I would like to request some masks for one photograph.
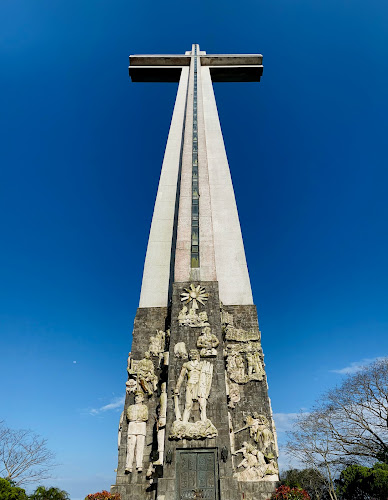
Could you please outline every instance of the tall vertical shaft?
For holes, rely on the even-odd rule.
[[[256,308],[253,301],[235,197],[212,85],[212,81],[259,81],[262,71],[262,55],[208,55],[195,44],[184,55],[131,56],[130,74],[133,81],[179,81],[178,91],[161,172],[146,255],[140,301],[134,323],[132,348],[128,359],[125,406],[120,422],[117,479],[112,491],[120,493],[122,500],[178,500],[198,498],[217,500],[266,500],[274,490],[278,480],[276,432],[273,421]]]
[[[190,280],[219,281],[220,299],[226,304],[252,304],[253,300],[234,192],[217,110],[209,66],[201,66],[201,59],[206,53],[193,45],[192,51],[185,54],[190,56],[190,66],[183,66],[180,78],[177,97],[170,129],[154,211],[146,257],[141,294],[140,307],[167,306],[172,283]],[[174,220],[178,221],[176,239],[173,228]]]

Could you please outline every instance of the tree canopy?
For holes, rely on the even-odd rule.
[[[58,488],[54,487],[47,488],[43,486],[39,486],[29,498],[31,500],[70,500],[69,494],[65,491]]]
[[[0,496],[1,500],[28,500],[28,497],[24,489],[13,485],[10,481],[6,480],[7,479],[0,478]]]
[[[377,463],[371,468],[355,464],[349,466],[341,472],[340,477],[336,482],[338,494],[342,500],[386,500],[388,497],[388,464],[384,463]]]
[[[287,451],[306,467],[319,470],[326,478],[329,489],[329,495],[332,500],[338,499],[334,480],[345,467],[356,464],[367,466],[379,461],[388,462],[388,357],[379,360],[364,368],[357,373],[346,377],[342,383],[322,396],[317,402],[311,412],[299,414],[293,429],[288,435]]]
[[[0,422],[0,475],[9,481],[13,481],[17,485],[40,481],[49,477],[51,469],[55,466],[54,460],[55,454],[48,449],[46,440],[30,430],[13,430],[4,425],[4,422]]]

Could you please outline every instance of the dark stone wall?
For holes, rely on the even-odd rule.
[[[146,477],[146,472],[151,460],[157,460],[156,422],[155,421],[156,411],[159,401],[160,387],[162,382],[166,380],[167,372],[163,367],[159,368],[159,358],[153,357],[155,372],[159,378],[158,391],[153,394],[149,399],[146,395],[144,402],[148,406],[149,418],[147,424],[147,431],[145,449],[143,460],[143,471],[139,474],[134,466],[134,471],[130,474],[124,474],[126,454],[127,430],[128,425],[125,417],[122,430],[119,451],[116,484],[111,490],[120,493],[122,500],[138,500],[142,499],[155,500],[155,485],[151,485]],[[168,308],[160,308],[139,308],[134,321],[133,338],[131,352],[132,359],[139,360],[144,357],[144,353],[148,350],[150,337],[156,334],[156,330],[167,330],[169,322]],[[134,394],[126,395],[124,410],[125,414],[128,406],[134,403]]]
[[[236,405],[234,409],[229,409],[232,417],[233,425],[235,431],[242,428],[245,423],[244,418],[249,414],[253,412],[257,412],[266,416],[272,426],[272,414],[268,392],[268,387],[266,375],[262,381],[250,381],[245,384],[239,384],[241,400]],[[223,310],[233,315],[234,326],[252,332],[259,332],[257,311],[255,305],[242,305],[230,306],[223,306]],[[248,440],[249,434],[248,429],[235,435],[236,450],[241,448],[243,441]],[[225,344],[234,344],[237,342],[227,342]]]
[[[219,460],[219,478],[231,477],[233,473],[232,467],[227,409],[227,403],[225,381],[225,365],[223,353],[223,344],[218,286],[217,282],[203,282],[199,283],[205,288],[210,297],[204,306],[200,306],[200,311],[206,311],[211,329],[220,342],[216,358],[205,358],[212,362],[214,367],[211,392],[207,404],[207,416],[217,428],[218,436],[212,439],[194,440],[170,440],[169,436],[172,424],[175,420],[173,392],[183,364],[185,360],[174,358],[174,347],[177,342],[185,342],[187,350],[196,349],[196,343],[202,329],[201,327],[178,326],[178,316],[182,306],[180,295],[184,289],[189,287],[191,282],[174,284],[173,289],[171,320],[170,359],[168,374],[168,407],[165,450],[172,450],[172,465],[165,465],[161,484],[158,493],[166,494],[166,500],[175,499],[172,491],[175,485],[176,465],[176,450],[191,448],[218,448],[220,457],[220,450],[225,446],[228,451],[228,458],[226,462]],[[200,419],[198,403],[194,403],[192,415],[195,421]],[[181,408],[184,401],[184,386],[182,386],[180,398]]]
[[[218,436],[212,439],[194,440],[173,440],[168,438],[175,418],[174,405],[174,389],[183,364],[186,360],[175,358],[174,349],[177,342],[185,342],[187,351],[196,348],[197,340],[203,328],[199,327],[179,326],[177,318],[182,307],[181,296],[182,291],[190,286],[191,282],[173,284],[171,308],[150,308],[138,309],[134,324],[132,351],[132,359],[141,360],[148,349],[150,337],[158,330],[166,330],[170,327],[169,366],[158,368],[158,358],[153,357],[155,372],[159,378],[158,392],[149,398],[145,397],[149,412],[147,427],[146,445],[143,463],[143,472],[124,473],[126,451],[127,429],[126,418],[123,427],[119,455],[116,485],[111,490],[121,493],[122,500],[135,500],[139,499],[156,500],[157,497],[166,500],[177,500],[176,483],[176,451],[182,449],[214,448],[218,456],[217,470],[221,500],[266,500],[277,485],[271,482],[238,482],[233,476],[233,460],[235,465],[242,460],[242,454],[232,458],[229,432],[228,411],[231,415],[234,431],[245,426],[245,417],[253,412],[264,414],[271,423],[272,419],[266,379],[259,381],[252,381],[239,385],[241,399],[233,409],[228,407],[225,378],[226,367],[224,353],[225,345],[221,321],[221,314],[217,282],[201,282],[209,296],[204,306],[200,305],[200,311],[206,311],[212,332],[220,341],[216,358],[205,358],[213,364],[213,375],[211,392],[207,404],[207,416],[218,430]],[[146,477],[146,472],[150,462],[157,459],[156,420],[156,410],[159,403],[160,386],[163,381],[167,382],[168,405],[165,444],[165,463],[163,467],[157,465],[152,485]],[[223,310],[233,315],[234,326],[245,330],[259,332],[256,307],[252,305],[243,306],[223,306]],[[235,435],[235,450],[241,448],[243,440],[252,441],[249,437],[249,428]],[[200,419],[199,406],[197,402],[193,406],[192,416],[195,421]],[[180,404],[182,411],[185,399],[185,382],[180,390]],[[125,402],[125,409],[134,402],[134,395],[128,395]],[[225,461],[221,459],[221,448],[226,448],[228,457]],[[166,463],[166,452],[171,454],[171,464]]]

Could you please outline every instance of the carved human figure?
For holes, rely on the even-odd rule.
[[[131,375],[136,375],[141,386],[150,397],[155,389],[156,391],[158,379],[154,372],[154,366],[152,361],[150,352],[146,350],[145,356],[142,360],[138,361],[134,364],[134,361],[132,361],[130,370],[129,368],[127,372]]]
[[[180,326],[201,327],[209,326],[207,313],[205,311],[199,312],[197,315],[198,307],[197,309],[193,307],[189,309],[186,305],[184,305],[178,315],[178,321]]]
[[[180,324],[184,324],[185,323],[188,310],[187,306],[184,305],[179,313],[178,318],[178,320]]]
[[[174,347],[174,354],[176,358],[188,359],[188,356],[185,343],[183,342],[178,342]]]
[[[131,352],[128,353],[127,364],[127,370],[131,369],[130,368],[131,362]]]
[[[183,365],[174,391],[176,400],[177,401],[182,384],[187,377],[185,404],[182,422],[186,424],[189,420],[194,400],[199,402],[200,414],[201,421],[207,421],[206,410],[207,399],[209,395],[212,378],[212,365],[206,361],[200,361],[200,356],[198,350],[194,349],[189,352],[189,361],[185,362]],[[177,421],[181,419],[179,410],[176,414]]]
[[[245,364],[243,356],[239,353],[231,353],[227,358],[227,371],[231,380],[235,381],[237,383],[247,383],[247,377],[245,373]]]
[[[201,348],[200,353],[200,357],[213,357],[217,356],[217,352],[216,348],[219,346],[219,341],[215,335],[211,333],[211,327],[206,327],[202,330],[202,334],[198,337],[197,344],[197,348]]]
[[[194,308],[190,308],[188,313],[187,318],[189,323],[196,323],[198,315],[197,316],[196,309]]]
[[[199,326],[209,325],[208,324],[208,319],[207,312],[205,311],[203,311],[199,313],[198,316],[202,325]]]
[[[163,465],[164,459],[164,449],[165,433],[167,410],[167,399],[166,384],[164,381],[161,385],[161,392],[159,404],[157,426],[157,434],[158,452],[159,456],[157,461],[154,462],[154,465]]]
[[[229,408],[235,408],[236,403],[237,403],[241,400],[240,391],[239,385],[233,382],[230,382],[229,385],[228,404]]]
[[[243,459],[237,466],[237,468],[242,468],[246,469],[242,472],[239,472],[240,479],[250,480],[254,480],[265,475],[268,467],[262,452],[256,448],[251,444],[245,441],[242,448],[236,451],[235,454],[242,453],[243,455]]]
[[[250,429],[250,435],[258,445],[260,449],[267,459],[275,459],[275,443],[274,436],[270,428],[268,419],[264,416],[255,412],[246,418],[246,422]]]
[[[135,404],[131,405],[127,408],[128,431],[127,436],[127,452],[125,468],[125,473],[131,473],[133,469],[133,462],[135,455],[135,449],[136,451],[136,468],[140,473],[142,470],[142,466],[144,449],[146,432],[146,423],[148,419],[148,407],[143,403],[144,397],[142,392],[138,391],[135,395]]]
[[[151,336],[149,342],[149,351],[151,355],[157,357],[161,358],[163,355],[165,344],[166,333],[162,330],[157,330],[155,336]]]
[[[248,375],[251,380],[259,380],[259,381],[263,380],[265,374],[259,352],[255,351],[256,352],[246,352],[246,356],[248,364]]]
[[[126,394],[129,394],[133,393],[138,389],[136,380],[132,379],[129,379],[126,383]]]

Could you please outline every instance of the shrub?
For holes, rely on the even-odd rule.
[[[371,468],[355,464],[349,466],[341,472],[340,478],[336,481],[337,485],[337,491],[343,500],[357,500],[382,499],[384,500],[388,498],[388,464],[382,463],[377,463]]]
[[[310,497],[306,491],[301,488],[297,487],[290,488],[292,487],[283,485],[276,489],[276,490],[270,498],[270,500],[310,500]]]
[[[28,500],[25,490],[19,487],[14,486],[11,482],[5,479],[0,478],[0,498],[3,500]]]
[[[111,493],[105,490],[103,490],[103,491],[92,494],[87,495],[84,500],[121,500],[120,494],[118,493]]]

